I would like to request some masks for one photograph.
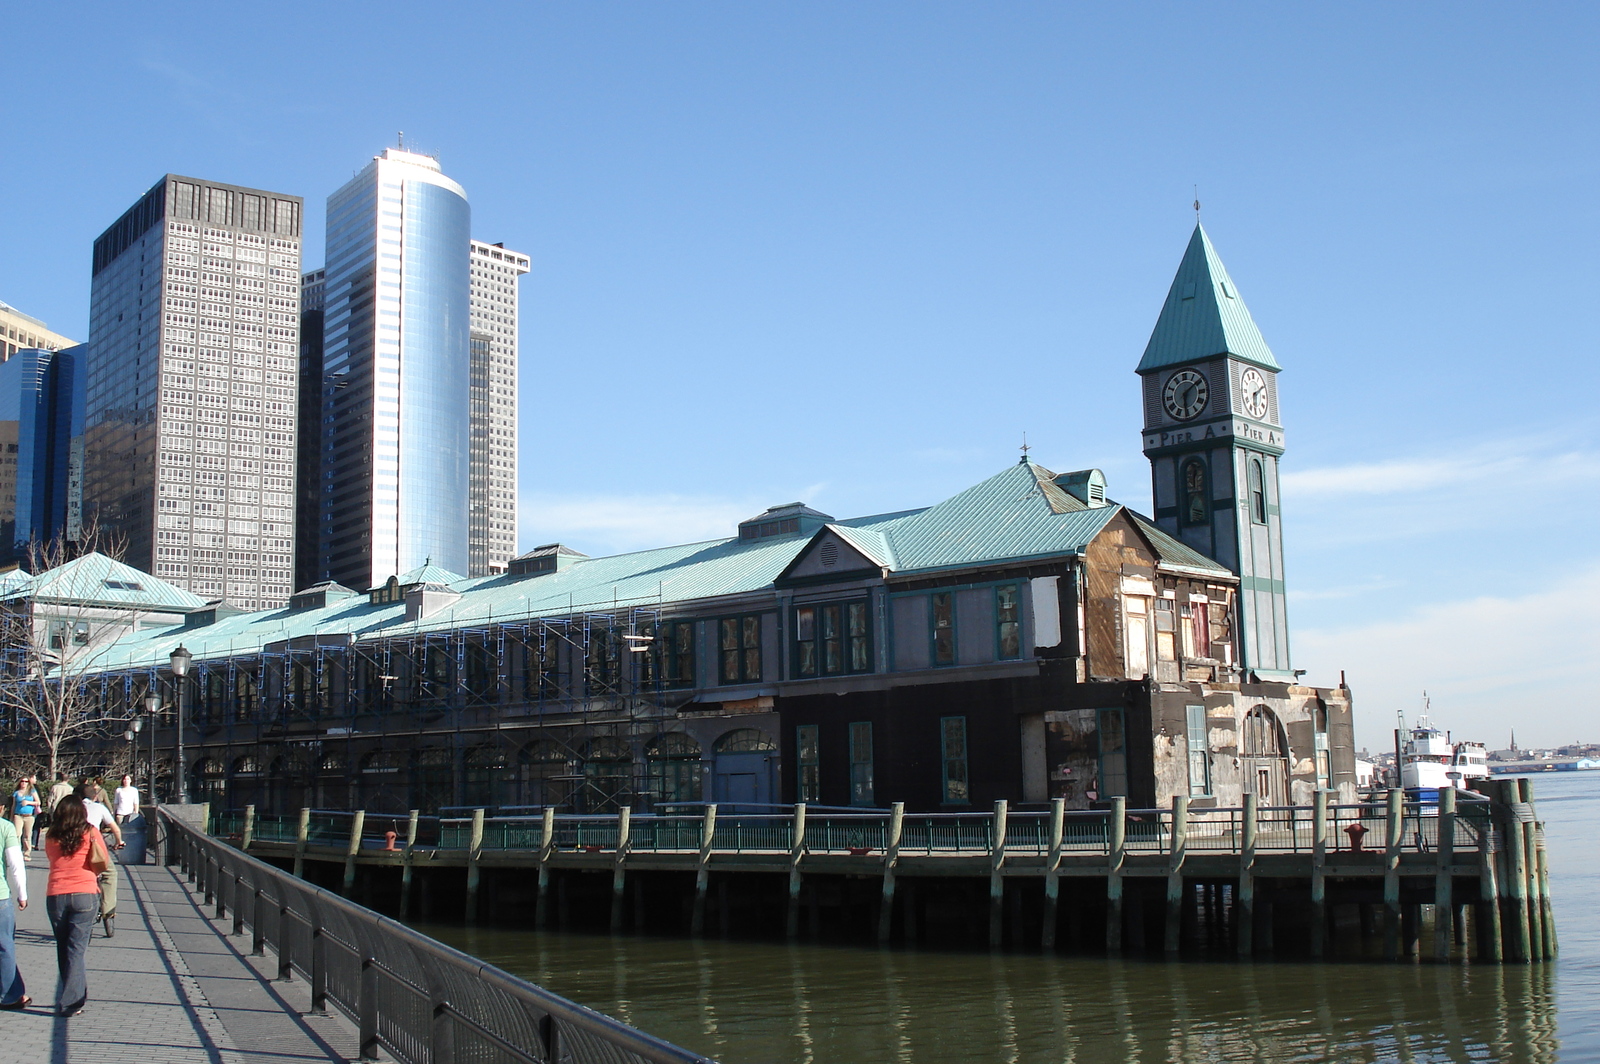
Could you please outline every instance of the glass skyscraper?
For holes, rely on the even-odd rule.
[[[322,366],[321,508],[318,532],[318,575],[361,590],[428,562],[463,575],[468,571],[470,426],[470,209],[463,187],[445,176],[433,157],[389,148],[328,199]]]
[[[127,562],[207,599],[220,599],[245,610],[286,605],[291,589],[302,200],[297,197],[167,174],[94,243],[85,430],[84,507],[106,531],[125,538]]]
[[[29,543],[44,545],[58,538],[77,539],[81,482],[85,344],[60,350],[21,349],[0,366],[0,442],[5,452],[0,468],[0,563],[27,559]]]

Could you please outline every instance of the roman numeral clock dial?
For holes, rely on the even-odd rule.
[[[1199,415],[1207,404],[1209,388],[1206,379],[1199,373],[1191,369],[1185,369],[1173,374],[1167,381],[1163,390],[1163,403],[1168,414],[1176,420],[1187,421]]]
[[[1256,420],[1265,420],[1268,409],[1268,395],[1266,382],[1262,374],[1254,369],[1247,369],[1240,377],[1240,392],[1242,408],[1247,415]]]

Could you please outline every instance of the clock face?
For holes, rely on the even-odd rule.
[[[1242,409],[1251,417],[1258,420],[1265,419],[1268,409],[1268,399],[1267,384],[1262,374],[1254,369],[1247,369],[1240,377],[1240,394]]]
[[[1177,420],[1186,421],[1198,416],[1205,407],[1208,399],[1208,385],[1206,379],[1193,369],[1184,369],[1174,374],[1167,381],[1163,391],[1163,403],[1168,414]]]

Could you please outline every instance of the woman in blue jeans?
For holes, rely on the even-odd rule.
[[[0,1009],[17,1010],[26,1008],[33,1000],[27,996],[24,978],[17,965],[14,939],[16,911],[27,908],[28,901],[25,869],[21,847],[15,828],[7,821],[0,819],[0,862],[5,866],[0,873]]]
[[[99,832],[90,828],[82,798],[71,794],[58,802],[46,838],[46,852],[50,863],[46,894],[46,909],[56,940],[60,985],[57,1014],[66,1018],[83,1013],[87,999],[86,954],[100,906],[98,872],[89,862],[97,854],[108,860]]]

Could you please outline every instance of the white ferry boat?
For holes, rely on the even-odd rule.
[[[1485,745],[1472,742],[1453,742],[1449,733],[1436,727],[1424,712],[1409,732],[1409,739],[1404,743],[1401,754],[1401,786],[1406,789],[1436,790],[1447,787],[1466,789],[1472,780],[1489,778],[1490,773]]]

